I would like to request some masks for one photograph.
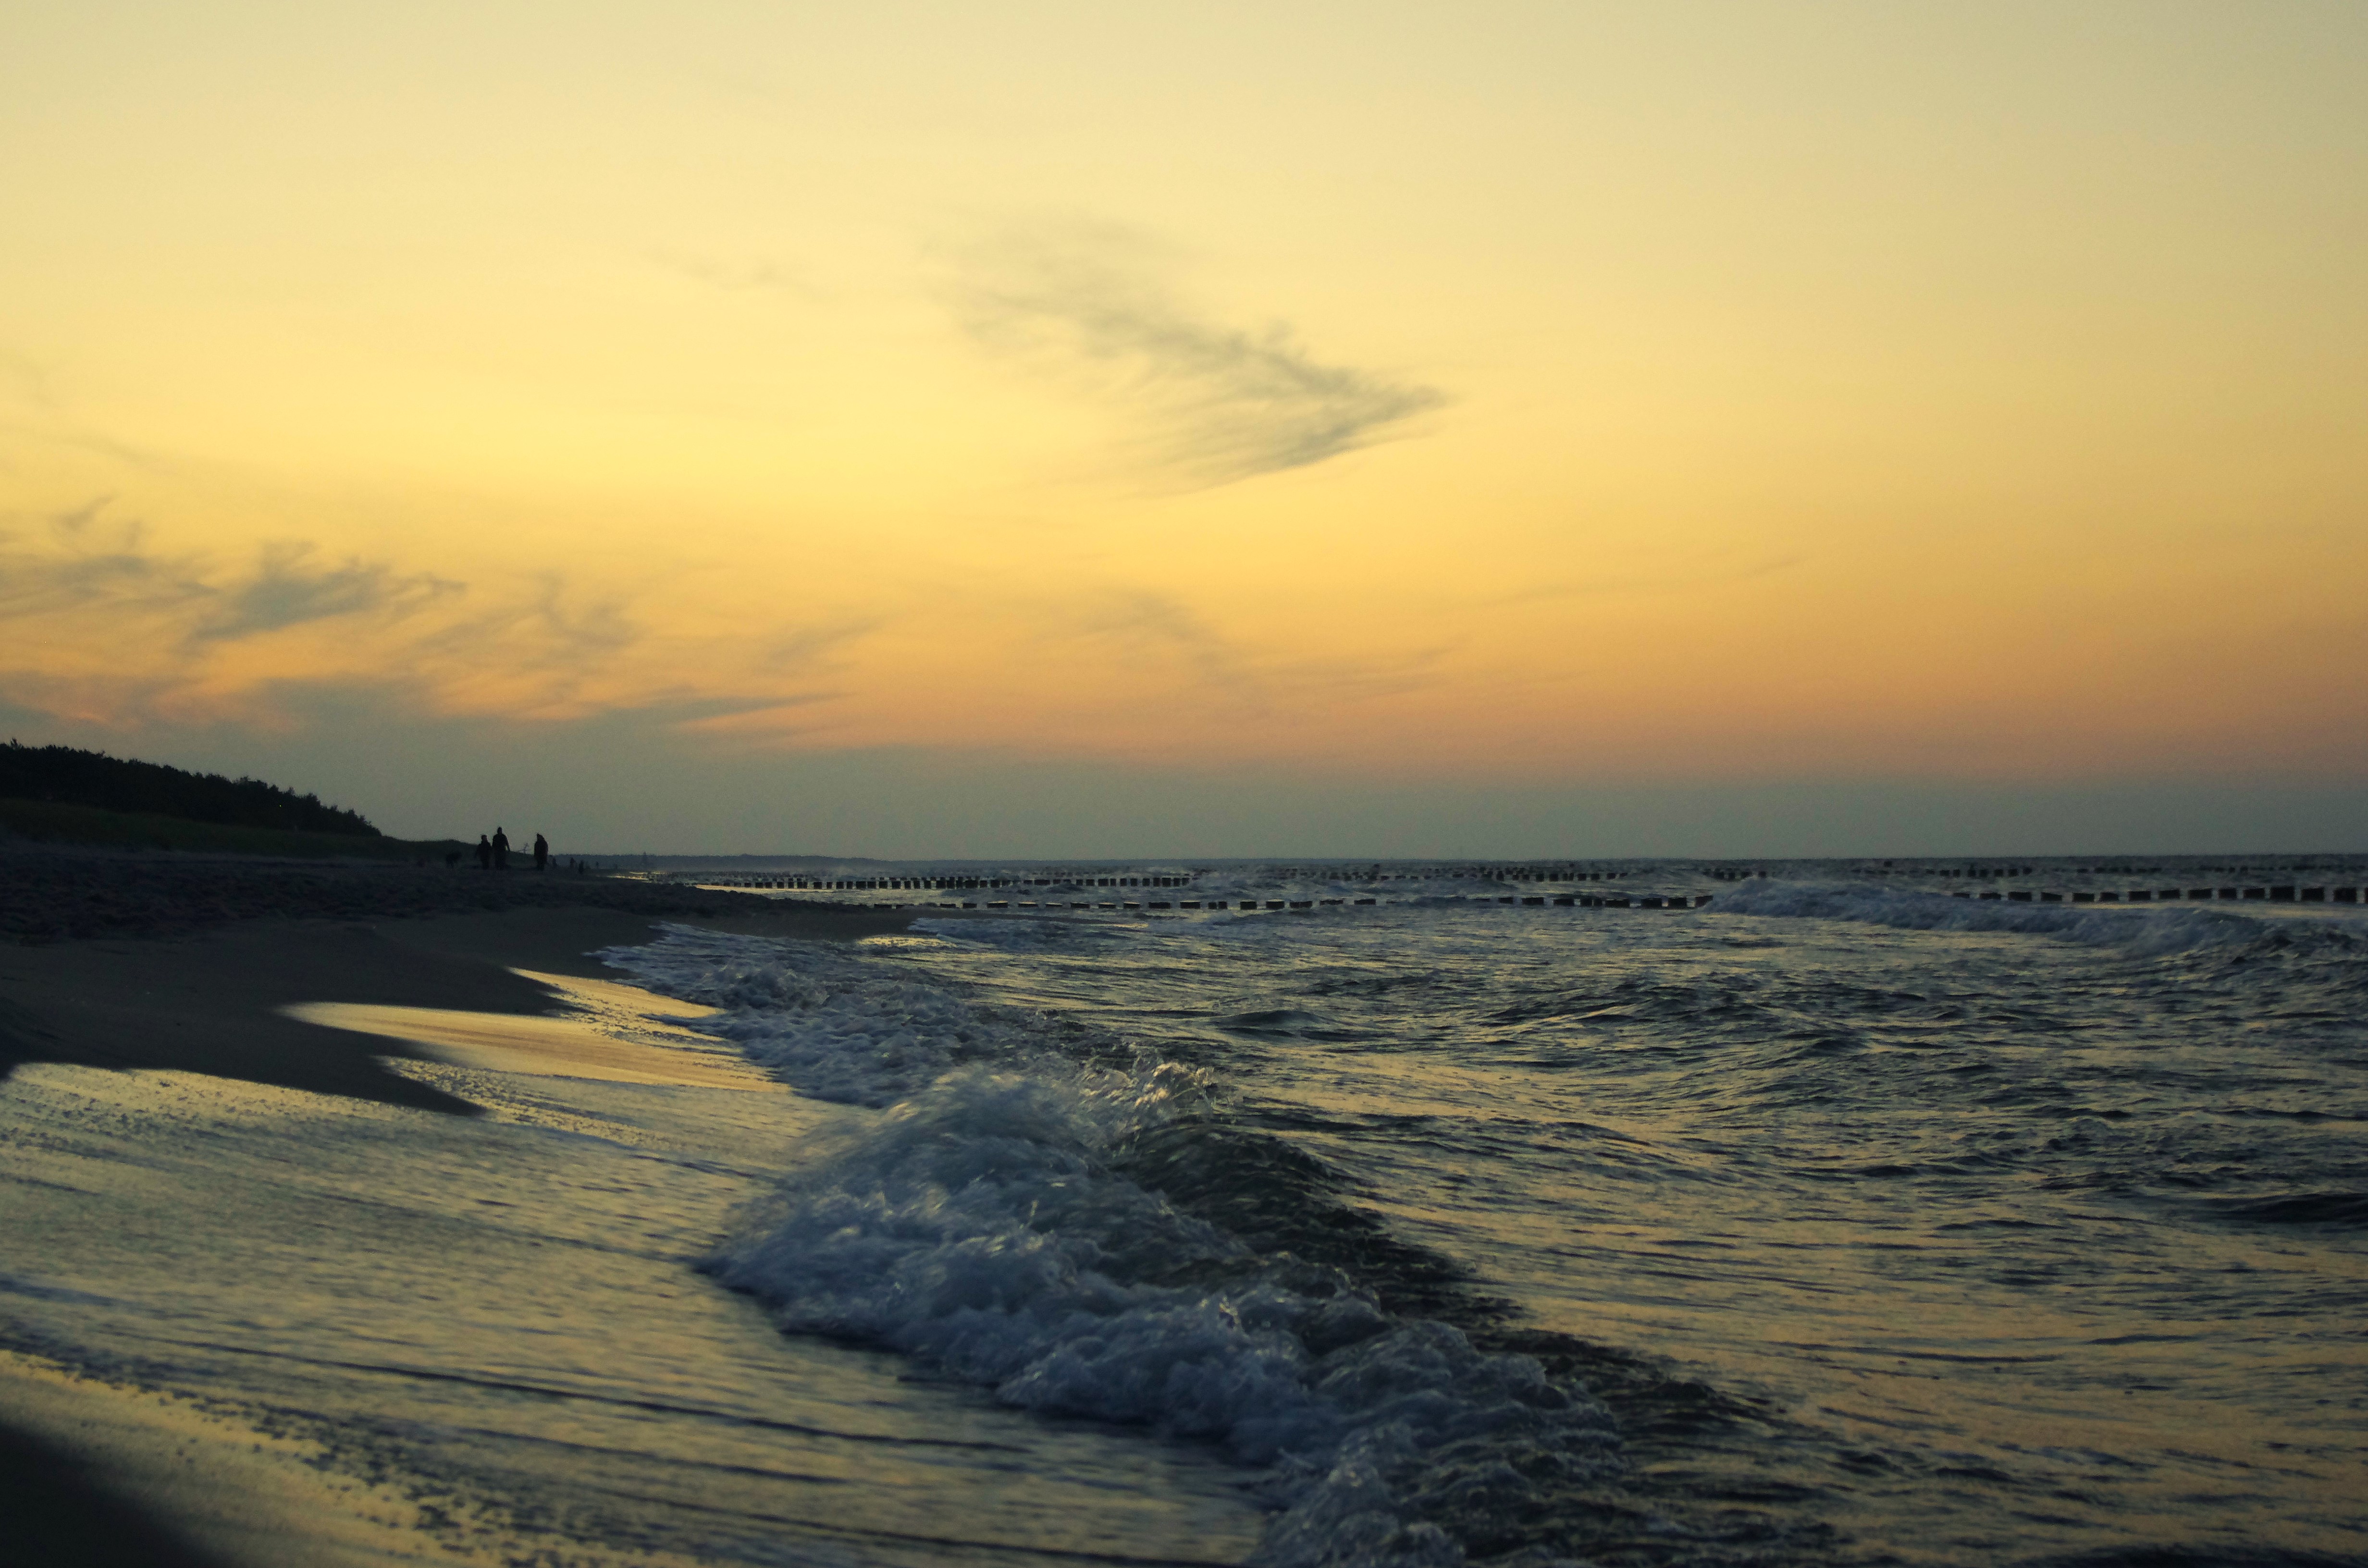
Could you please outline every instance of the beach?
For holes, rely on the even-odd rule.
[[[798,904],[729,892],[566,874],[153,856],[19,846],[0,853],[0,1067],[34,1060],[195,1072],[449,1110],[467,1108],[431,1090],[382,1071],[375,1059],[403,1049],[296,1022],[278,1010],[294,1003],[332,1000],[513,1013],[541,1013],[552,1005],[551,991],[511,971],[614,977],[586,953],[646,939],[656,921],[672,919],[759,935],[846,940],[904,927],[897,913]]]
[[[2368,939],[2355,904],[2017,903],[2016,888],[2128,889],[2137,868],[2058,863],[1791,862],[1746,881],[1713,863],[1006,867],[880,863],[821,881],[1034,884],[1039,907],[881,909],[857,886],[824,901],[659,881],[55,856],[6,916],[37,936],[0,951],[12,1073],[0,1099],[9,1250],[0,1261],[0,1407],[52,1561],[176,1563],[1259,1564],[1259,1568],[1725,1568],[1891,1563],[2317,1568],[2364,1560],[2356,1487],[2368,1378],[2351,1324],[2363,1280],[2361,1025]],[[2259,866],[2267,883],[2358,885],[2357,858]],[[1190,881],[1193,904],[1086,897],[1121,878]],[[2169,859],[2145,877],[2202,886],[2213,862]]]
[[[504,1017],[555,1026],[526,1044],[550,1056],[541,1071],[616,1077],[616,1041],[545,1017],[566,1004],[553,979],[615,980],[592,951],[647,940],[661,918],[722,930],[837,941],[902,928],[905,917],[595,878],[162,857],[20,846],[0,852],[0,1063],[19,1074],[37,1062],[204,1077],[472,1118],[484,1108],[450,1087],[389,1070],[387,1059],[429,1062],[455,1055],[402,1039],[299,1020],[286,1010],[311,1002]],[[354,1508],[297,1484],[302,1466],[252,1459],[235,1424],[209,1423],[171,1395],[20,1352],[0,1353],[0,1445],[12,1565],[190,1564],[384,1560],[379,1530],[353,1522]],[[26,1233],[13,1226],[8,1274],[27,1273]],[[676,1080],[713,1084],[717,1074],[691,1070]]]

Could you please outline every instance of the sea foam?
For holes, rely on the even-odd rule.
[[[2133,909],[1960,898],[1932,892],[1856,884],[1756,880],[1718,894],[1713,907],[1722,913],[1759,916],[1847,920],[1913,930],[2027,934],[2155,955],[2249,942],[2262,936],[2265,923],[2244,915],[2203,908]]]
[[[698,1025],[732,1040],[801,1089],[885,1111],[788,1173],[700,1265],[721,1281],[763,1300],[781,1328],[893,1346],[1029,1410],[1148,1426],[1177,1437],[1216,1442],[1256,1467],[1279,1511],[1257,1561],[1281,1568],[1452,1564],[1463,1557],[1452,1528],[1482,1481],[1489,1511],[1520,1506],[1520,1493],[1616,1475],[1622,1468],[1609,1413],[1588,1394],[1552,1382],[1531,1357],[1483,1353],[1451,1324],[1390,1318],[1349,1276],[1281,1255],[1264,1255],[1116,1169],[1128,1144],[1156,1127],[1186,1131],[1210,1112],[1210,1086],[1201,1072],[1146,1058],[1123,1070],[1083,1064],[1042,1048],[1023,1015],[1002,1015],[837,948],[737,938],[677,928],[656,946],[608,954],[657,989],[728,1010]]]

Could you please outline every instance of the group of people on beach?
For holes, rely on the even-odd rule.
[[[510,851],[510,842],[502,827],[497,825],[489,838],[482,834],[474,853],[482,869],[507,869]],[[547,869],[551,859],[549,846],[544,836],[539,832],[533,840],[532,854],[534,868],[540,872]]]

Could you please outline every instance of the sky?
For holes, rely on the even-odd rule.
[[[323,4],[78,2],[0,15],[0,730],[311,789],[404,835],[544,830],[563,850],[1009,856],[1981,854],[2368,848],[2368,9],[2350,0],[2104,3],[1201,4]]]

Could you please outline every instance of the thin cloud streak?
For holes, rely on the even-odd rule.
[[[741,264],[691,253],[657,249],[643,253],[651,263],[664,270],[728,292],[784,292],[814,301],[827,299],[830,291],[818,285],[804,269],[761,257]]]
[[[263,546],[254,575],[219,591],[217,608],[189,633],[193,643],[233,641],[315,621],[363,616],[404,616],[433,601],[466,591],[462,584],[426,574],[401,575],[387,565],[351,558],[337,565],[314,570],[310,564],[315,547],[298,540]]]
[[[347,687],[398,692],[412,710],[450,716],[569,722],[667,704],[688,728],[730,734],[780,727],[794,711],[801,731],[814,727],[808,710],[846,695],[818,689],[817,675],[845,664],[846,650],[887,622],[876,613],[768,630],[650,630],[631,594],[577,583],[560,572],[518,573],[475,585],[359,556],[331,557],[308,540],[265,543],[244,562],[158,547],[142,519],[120,514],[109,495],[41,515],[0,515],[0,700],[113,729],[231,721],[276,731],[303,722],[294,694]]]
[[[1281,322],[1254,331],[1224,325],[1199,315],[1160,283],[1145,244],[1120,232],[1071,227],[1007,236],[961,252],[951,301],[962,329],[982,347],[1125,410],[1147,433],[1134,443],[1134,459],[1178,489],[1204,489],[1323,462],[1380,440],[1413,417],[1443,406],[1449,399],[1437,389],[1317,359]]]
[[[1218,633],[1196,611],[1172,597],[1147,589],[1117,594],[1107,608],[1083,618],[1063,634],[1063,641],[1085,640],[1121,655],[1178,656],[1207,686],[1249,700],[1262,699],[1262,686],[1242,649]]]
[[[1740,568],[1601,577],[1551,583],[1480,601],[1491,608],[1561,599],[1664,593],[1758,579],[1787,571],[1809,559],[1798,553],[1766,560]]]
[[[374,616],[398,619],[437,599],[463,591],[462,585],[427,574],[404,574],[384,564],[350,558],[333,565],[314,566],[315,547],[306,541],[283,541],[261,546],[250,573],[223,574],[198,553],[167,553],[151,548],[142,520],[109,517],[110,495],[50,515],[33,539],[14,531],[0,534],[0,622],[71,614],[187,622],[179,636],[186,647],[233,642],[320,620]]]
[[[1224,634],[1184,601],[1154,590],[1137,589],[1106,595],[1106,608],[1069,620],[1040,640],[1068,650],[1084,642],[1099,659],[1143,665],[1167,664],[1180,668],[1213,710],[1248,720],[1268,720],[1290,712],[1338,706],[1411,692],[1433,683],[1440,666],[1454,650],[1449,646],[1427,647],[1380,659],[1261,660],[1245,644]]]
[[[798,630],[777,637],[762,648],[757,662],[761,667],[772,670],[804,670],[831,665],[837,651],[877,631],[889,622],[885,616],[865,616]]]
[[[142,520],[107,516],[114,497],[104,495],[39,519],[33,538],[15,530],[0,533],[0,620],[23,619],[99,606],[145,614],[164,614],[210,597],[213,591],[201,578],[199,561],[194,555],[168,556],[150,550]]]

